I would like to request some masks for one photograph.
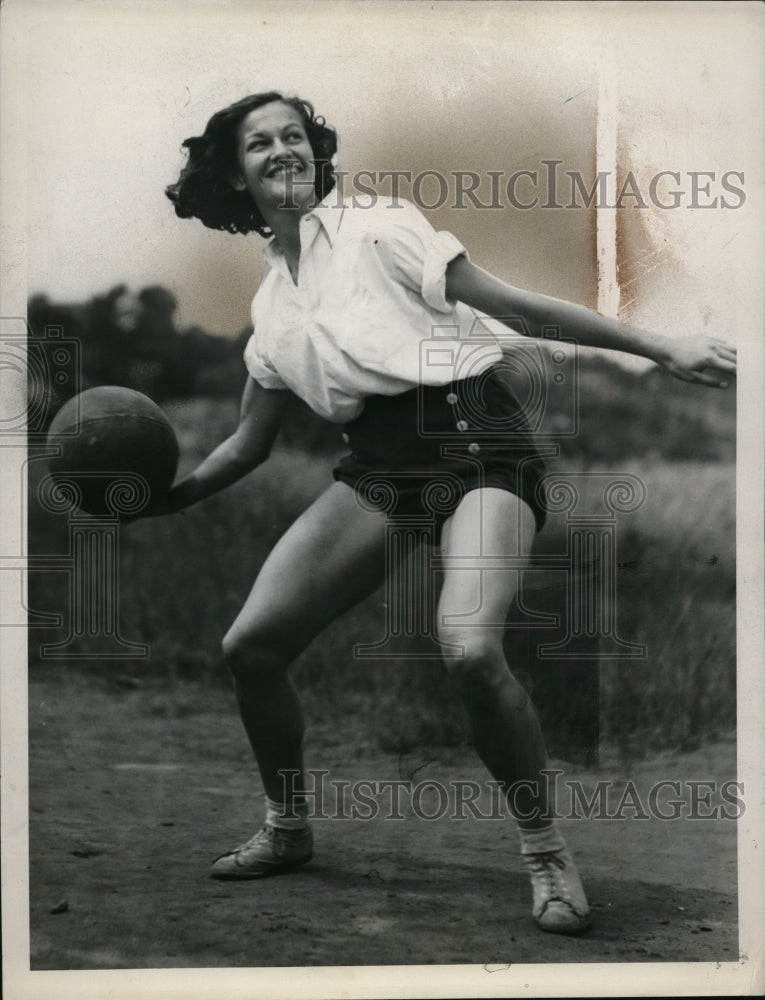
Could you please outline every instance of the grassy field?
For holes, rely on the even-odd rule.
[[[565,471],[631,472],[646,484],[646,501],[640,509],[617,517],[619,632],[624,639],[644,644],[648,655],[639,661],[603,660],[599,665],[599,689],[588,711],[599,713],[600,739],[627,760],[664,747],[692,748],[700,742],[729,734],[735,724],[735,542],[733,465],[720,462],[679,463],[648,456],[605,467],[566,464]],[[331,480],[332,456],[317,457],[280,445],[267,464],[241,483],[178,516],[136,522],[120,530],[120,629],[124,638],[149,644],[149,659],[89,663],[76,658],[44,669],[87,670],[121,684],[176,691],[180,713],[183,699],[212,686],[223,691],[230,681],[219,651],[220,639],[240,607],[267,552],[290,523]],[[405,752],[418,745],[461,745],[467,736],[462,713],[442,667],[436,661],[355,661],[350,651],[355,643],[375,641],[383,632],[382,590],[328,629],[299,659],[293,673],[304,696],[307,720],[315,729],[384,751]],[[235,426],[235,403],[196,399],[166,407],[182,446],[182,472],[192,466]],[[46,514],[33,499],[30,509],[30,552],[63,554],[67,546],[67,517]],[[30,607],[42,611],[59,611],[68,604],[64,573],[34,573],[30,585]],[[541,554],[565,550],[566,526],[563,514],[554,514],[538,541]],[[42,670],[38,645],[64,637],[57,629],[33,629],[30,634],[30,670]],[[584,504],[598,504],[598,483],[584,481]],[[30,495],[44,470],[44,462],[30,464]],[[566,714],[566,704],[545,705],[542,715]]]

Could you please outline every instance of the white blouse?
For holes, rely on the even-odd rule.
[[[263,280],[252,304],[253,333],[243,355],[249,374],[265,388],[290,388],[321,416],[338,423],[353,420],[363,409],[363,398],[371,394],[396,395],[420,384],[445,385],[452,380],[477,375],[501,359],[500,338],[491,332],[491,321],[479,319],[471,308],[445,298],[445,273],[448,262],[467,251],[450,232],[436,232],[415,206],[407,202],[380,199],[370,208],[341,201],[334,191],[300,221],[301,253],[297,286],[274,239],[266,246]]]

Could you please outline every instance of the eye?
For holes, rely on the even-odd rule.
[[[260,138],[250,140],[245,147],[246,151],[251,151],[260,149],[264,148],[266,144],[264,139]]]

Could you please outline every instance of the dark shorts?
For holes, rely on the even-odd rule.
[[[335,479],[353,487],[361,506],[385,512],[391,520],[412,525],[433,526],[436,543],[442,523],[452,514],[468,491],[486,487],[500,488],[521,497],[533,510],[538,531],[545,523],[546,507],[542,478],[546,467],[536,448],[520,404],[494,367],[483,374],[438,387],[421,386],[396,396],[369,396],[360,417],[345,426],[344,438],[352,450],[333,471]]]

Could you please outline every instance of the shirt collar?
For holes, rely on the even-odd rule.
[[[337,235],[345,209],[345,204],[339,196],[338,191],[335,189],[328,194],[316,207],[311,214],[315,215],[323,226],[331,246],[334,246]]]
[[[325,196],[312,211],[306,214],[305,218],[315,217],[320,223],[326,234],[330,247],[334,246],[345,209],[345,203],[335,189]],[[273,237],[265,247],[264,254],[266,261],[272,265],[282,256]]]

